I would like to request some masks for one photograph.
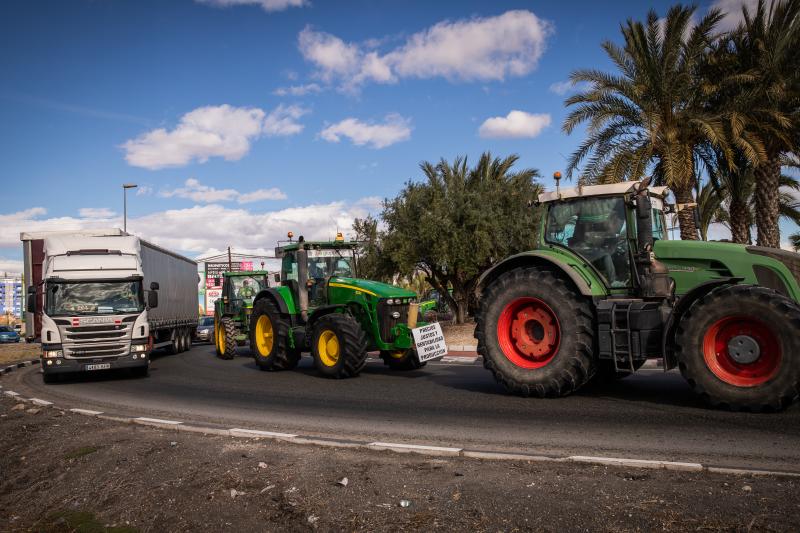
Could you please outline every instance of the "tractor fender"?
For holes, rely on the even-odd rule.
[[[340,304],[334,304],[317,307],[313,311],[306,324],[306,328],[310,330],[313,326],[314,322],[323,316],[343,310],[346,312],[348,307],[346,303]]]
[[[718,287],[737,284],[745,279],[738,276],[707,281],[694,287],[688,292],[679,298],[673,308],[664,326],[662,338],[662,352],[664,360],[664,371],[677,367],[677,362],[674,356],[674,341],[675,331],[680,320],[685,313],[697,300],[703,297]]]
[[[253,300],[253,304],[262,299],[267,298],[271,299],[278,307],[281,313],[284,314],[289,315],[290,311],[286,302],[279,292],[274,288],[269,288],[259,292]]]
[[[566,274],[580,293],[585,296],[594,296],[589,282],[567,263],[551,255],[537,251],[529,251],[511,256],[498,263],[484,273],[479,279],[475,292],[478,298],[486,286],[499,276],[515,268],[526,266],[551,266]]]

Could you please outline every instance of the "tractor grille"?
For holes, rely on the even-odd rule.
[[[118,324],[89,325],[85,326],[59,325],[65,358],[82,358],[115,357],[125,355],[129,352],[131,335],[133,326],[133,320],[123,320]]]
[[[407,323],[408,319],[409,303],[388,305],[385,300],[378,301],[377,309],[381,339],[385,342],[390,343],[396,339],[391,330],[398,324],[403,323]],[[392,314],[396,312],[400,313],[398,318],[393,318]]]
[[[754,246],[748,246],[747,248],[748,252],[759,255],[766,256],[779,261],[784,264],[794,277],[798,284],[800,284],[800,254],[795,253],[784,250],[775,249],[771,248]]]

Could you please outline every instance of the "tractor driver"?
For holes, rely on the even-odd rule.
[[[239,289],[237,294],[238,298],[243,299],[252,299],[255,295],[255,291],[252,286],[250,286],[248,279],[244,279],[242,285]]]

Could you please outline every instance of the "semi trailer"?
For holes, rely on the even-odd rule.
[[[164,346],[173,354],[190,348],[192,328],[196,327],[198,312],[197,294],[198,276],[196,262],[116,229],[96,231],[69,232],[22,233],[25,278],[27,282],[25,322],[28,342],[40,342],[44,382],[52,382],[67,373],[126,368],[139,375],[147,376],[151,350]]]

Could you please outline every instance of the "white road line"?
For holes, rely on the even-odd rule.
[[[253,430],[238,428],[232,428],[228,430],[232,436],[245,437],[253,437],[276,438],[294,438],[299,435],[284,433],[267,431]]]
[[[53,403],[48,401],[36,398],[30,398],[31,402],[37,405],[44,406],[54,405],[53,404]]]
[[[134,422],[146,424],[157,424],[174,425],[178,425],[183,423],[181,421],[177,421],[160,419],[143,417],[132,418]]]
[[[96,416],[101,414],[104,412],[91,410],[86,409],[72,408],[73,409],[68,409],[72,412],[79,414],[87,415],[92,416]]]
[[[445,356],[439,361],[442,363],[468,364],[474,364],[478,359],[478,357],[471,357],[449,356]]]
[[[366,446],[377,449],[389,449],[397,451],[422,452],[434,453],[452,455],[458,455],[462,450],[462,448],[458,448],[434,446],[408,444],[380,442],[372,442]]]
[[[703,467],[700,463],[677,462],[657,460],[649,460],[622,458],[596,457],[588,456],[571,456],[566,458],[569,461],[584,463],[617,466],[624,466],[689,471],[702,471]]]
[[[19,395],[19,394],[13,391],[7,390],[3,392],[5,393],[4,394],[11,397],[18,397]]]

